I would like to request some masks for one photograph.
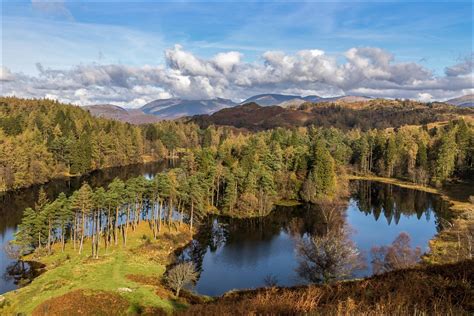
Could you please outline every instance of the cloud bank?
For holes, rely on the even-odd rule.
[[[301,50],[291,54],[275,51],[266,51],[257,62],[244,62],[242,53],[234,51],[220,53],[210,58],[201,58],[186,50],[180,44],[164,51],[165,63],[158,65],[130,66],[117,64],[82,64],[69,69],[45,69],[41,64],[37,64],[38,74],[34,76],[17,73],[5,67],[0,69],[0,79],[2,83],[1,95],[13,95],[21,97],[38,98],[47,97],[78,104],[112,103],[135,108],[152,100],[172,97],[209,99],[218,97],[229,98],[237,101],[259,93],[266,93],[270,92],[306,95],[315,94],[322,96],[347,95],[368,95],[377,97],[410,98],[426,101],[444,99],[474,91],[473,66],[474,54],[453,65],[447,66],[443,75],[437,75],[419,64],[412,62],[396,62],[394,56],[389,52],[379,48],[367,47],[351,48],[345,52],[343,58],[328,54],[321,50]]]

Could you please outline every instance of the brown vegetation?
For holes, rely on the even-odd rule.
[[[313,125],[324,127],[332,127],[345,130],[356,128],[367,130],[375,128],[379,129],[409,125],[420,125],[452,119],[459,116],[474,117],[474,109],[464,108],[459,108],[441,103],[427,104],[419,102],[406,100],[391,100],[377,99],[363,102],[343,102],[305,103],[295,108],[284,108],[277,106],[270,106],[262,107],[255,103],[250,103],[240,106],[221,110],[211,115],[202,115],[194,116],[191,120],[203,127],[211,125],[226,125],[255,131],[282,127],[308,126]]]
[[[127,300],[119,295],[111,292],[99,291],[92,291],[88,292],[84,290],[76,290],[58,297],[52,298],[44,302],[35,308],[32,314],[34,316],[42,316],[67,315],[71,316],[80,315],[125,315],[129,304]]]
[[[295,314],[312,313],[324,315],[351,315],[355,314],[370,315],[402,315],[417,314],[444,315],[468,315],[474,313],[474,260],[468,260],[453,264],[428,266],[395,271],[372,277],[368,279],[337,283],[324,286],[306,286],[290,288],[267,288],[250,291],[232,292],[210,303],[195,305],[186,310],[182,314],[197,315],[233,315],[266,314]]]

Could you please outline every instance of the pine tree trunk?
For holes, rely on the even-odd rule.
[[[161,230],[162,220],[162,209],[163,203],[162,205],[162,200],[160,200],[159,206],[159,210],[158,227],[158,234]]]
[[[82,225],[81,238],[80,243],[79,254],[81,254],[82,253],[84,237],[85,233],[85,210],[82,210],[82,220],[81,227]]]
[[[124,242],[124,246],[126,246],[127,240],[128,231],[129,227],[130,217],[130,205],[127,205],[127,216],[125,225]]]
[[[114,235],[114,241],[116,247],[118,245],[118,241],[119,225],[119,208],[117,205],[116,210],[115,224]]]
[[[100,239],[101,221],[101,212],[102,211],[98,210],[97,215],[96,233],[97,238],[96,239],[96,243],[95,247],[96,247],[95,253],[96,257],[94,258],[98,259],[99,257],[99,247]]]
[[[75,212],[74,217],[73,236],[73,240],[74,250],[76,250],[77,231],[77,215]]]

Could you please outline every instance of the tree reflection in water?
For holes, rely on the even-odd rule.
[[[248,288],[273,284],[275,278],[282,287],[309,282],[323,282],[338,278],[344,278],[352,276],[361,277],[372,274],[372,270],[367,264],[363,270],[355,259],[354,244],[370,261],[370,249],[379,244],[389,244],[403,231],[407,231],[412,237],[415,245],[425,247],[434,234],[442,228],[440,223],[449,219],[448,205],[436,195],[368,181],[353,181],[351,187],[351,198],[334,201],[324,201],[317,204],[305,204],[297,206],[278,206],[267,216],[258,218],[242,219],[213,215],[202,219],[199,229],[193,240],[180,254],[179,259],[185,261],[193,261],[200,275],[195,289],[200,293],[210,295],[219,295],[234,288]],[[296,272],[299,266],[298,249],[299,242],[313,242],[316,238],[320,250],[319,255],[326,256],[331,245],[330,241],[337,238],[337,245],[348,253],[345,267],[335,267],[336,271],[322,272],[312,279],[302,278]]]

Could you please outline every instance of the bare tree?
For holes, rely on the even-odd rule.
[[[168,273],[166,279],[169,286],[176,292],[176,296],[179,296],[180,290],[186,285],[196,281],[198,275],[192,262],[184,262],[186,263],[181,263],[172,268]]]
[[[271,274],[267,274],[264,278],[264,282],[267,287],[274,287],[278,285],[278,279],[275,275],[270,273]]]
[[[310,239],[298,241],[297,249],[300,263],[297,269],[298,274],[305,279],[313,283],[327,283],[336,280],[345,278],[351,275],[353,271],[364,267],[364,261],[360,253],[353,243],[349,238],[348,230],[345,226],[333,229],[327,233],[321,236],[312,236]]]
[[[414,266],[420,259],[421,254],[421,250],[419,247],[412,249],[410,245],[410,236],[406,233],[402,231],[390,246],[373,247],[371,250],[373,271],[376,275],[385,272]]]

